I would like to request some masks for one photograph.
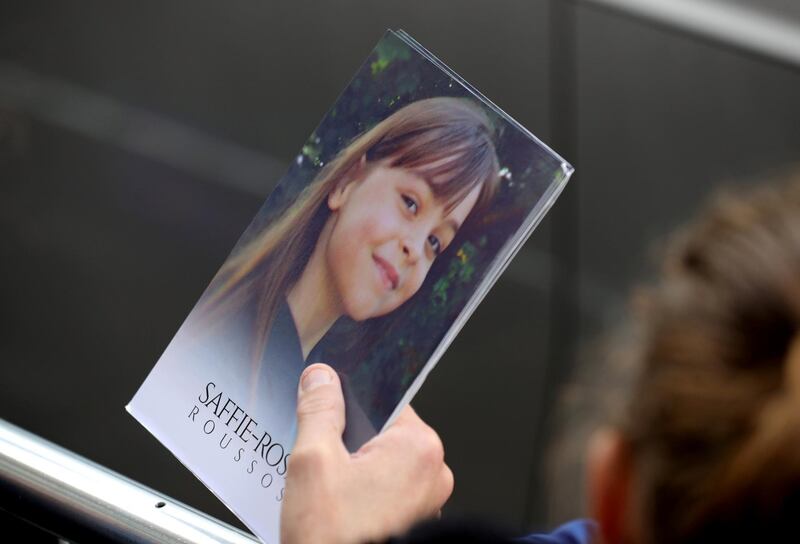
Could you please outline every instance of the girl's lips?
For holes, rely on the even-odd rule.
[[[394,267],[387,261],[377,255],[373,255],[373,259],[377,265],[377,267],[385,286],[393,291],[397,288],[399,281],[398,275]]]

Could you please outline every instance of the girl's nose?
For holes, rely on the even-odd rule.
[[[413,265],[419,260],[424,250],[424,239],[421,241],[417,240],[413,237],[407,237],[402,240],[402,248],[404,256],[408,264]]]

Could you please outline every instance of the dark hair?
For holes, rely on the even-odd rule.
[[[660,280],[636,297],[633,319],[638,329],[633,354],[640,372],[621,428],[631,448],[635,477],[632,499],[637,505],[645,543],[738,541],[772,541],[793,528],[800,511],[800,288],[800,175],[781,185],[755,188],[739,195],[720,195],[700,218],[676,235],[668,250]]]

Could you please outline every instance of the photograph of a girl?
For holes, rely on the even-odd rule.
[[[445,339],[489,273],[506,264],[503,251],[539,218],[569,177],[569,166],[525,129],[390,31],[381,41],[322,120],[233,249],[162,356],[132,405],[147,391],[156,391],[160,384],[202,390],[210,381],[289,452],[295,438],[296,390],[304,367],[320,361],[330,365],[339,373],[346,399],[345,444],[353,451],[382,429],[409,391],[413,392]]]
[[[321,360],[316,347],[340,317],[359,324],[392,314],[418,292],[436,259],[447,253],[461,227],[486,209],[499,184],[499,165],[493,141],[493,127],[481,107],[467,98],[437,97],[417,101],[403,107],[356,138],[327,164],[289,207],[237,251],[224,264],[192,317],[200,342],[216,341],[215,328],[229,336],[231,325],[237,329],[235,336],[250,336],[234,352],[240,362],[227,368],[249,383],[248,401],[280,407],[281,415],[269,424],[269,431],[291,443],[292,419],[299,377],[306,365]],[[374,434],[375,430],[352,401],[351,420],[369,428],[360,434]],[[221,358],[230,362],[232,352]]]

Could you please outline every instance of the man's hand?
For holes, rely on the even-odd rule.
[[[388,429],[368,442],[355,454],[348,453],[342,441],[345,419],[344,402],[340,383],[335,371],[322,363],[308,366],[301,378],[298,401],[298,428],[297,439],[289,461],[281,519],[281,540],[283,544],[316,543],[354,543],[378,541],[402,532],[416,521],[435,516],[452,492],[454,476],[445,463],[442,443],[436,433],[420,419],[408,406]]]

